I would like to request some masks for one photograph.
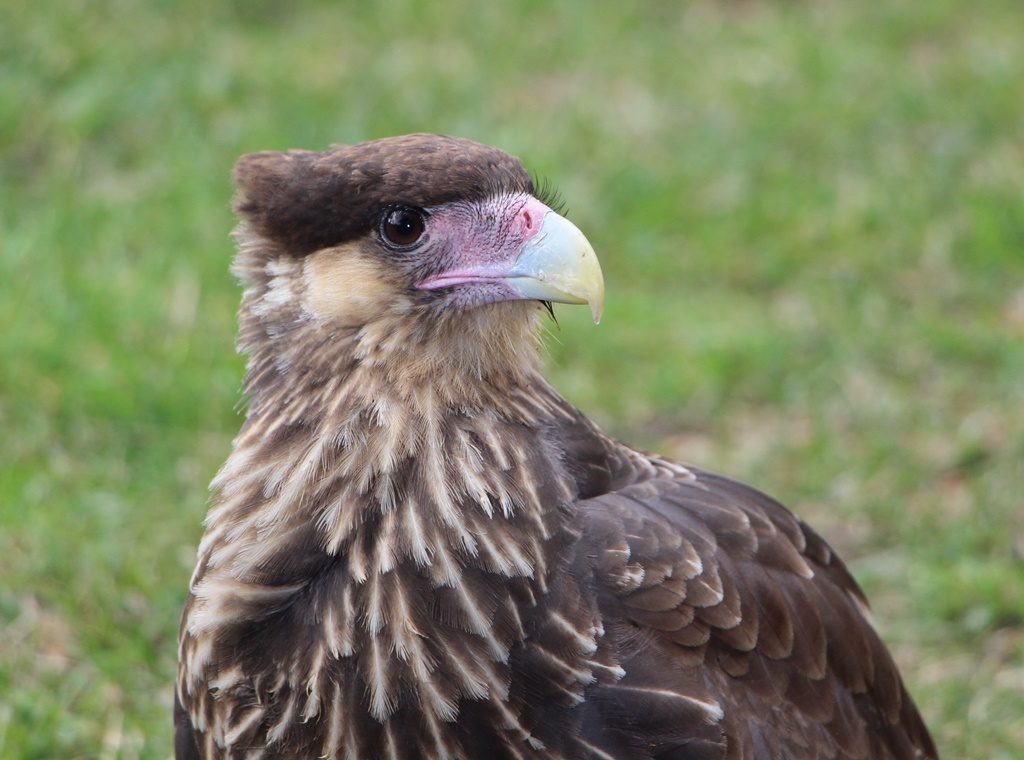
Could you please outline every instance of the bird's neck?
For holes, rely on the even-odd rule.
[[[256,389],[247,419],[234,444],[234,450],[211,486],[216,495],[200,550],[201,585],[220,588],[218,579],[275,590],[310,582],[312,574],[340,566],[349,582],[363,584],[395,573],[426,580],[435,588],[458,586],[465,568],[475,568],[496,585],[512,577],[542,582],[549,570],[550,540],[559,533],[564,509],[577,495],[576,483],[563,467],[563,455],[542,434],[576,414],[535,371],[500,384],[487,379],[474,383],[463,380],[457,402],[451,390],[428,383],[395,382],[387,369],[371,362],[339,360],[334,372],[277,374],[273,382],[252,373],[275,371],[256,363],[250,367],[249,387]],[[232,605],[235,615],[247,605]]]
[[[499,303],[460,313],[421,314],[399,305],[355,327],[320,318],[308,300],[304,261],[269,250],[263,240],[244,235],[234,271],[246,287],[240,312],[240,349],[249,355],[245,388],[249,403],[248,416],[226,464],[212,485],[217,496],[203,544],[210,570],[226,567],[233,578],[266,578],[265,567],[279,567],[299,534],[306,546],[352,564],[353,578],[363,581],[372,563],[380,572],[407,558],[439,582],[452,583],[456,565],[472,560],[517,572],[528,572],[541,560],[536,546],[487,548],[488,538],[515,524],[519,535],[546,532],[541,508],[530,491],[527,463],[539,458],[537,471],[561,480],[551,469],[559,456],[541,450],[538,433],[567,406],[540,375],[536,335],[538,304],[522,302]],[[575,496],[566,485],[566,501]]]
[[[211,510],[192,587],[193,601],[186,614],[182,656],[188,678],[200,684],[208,664],[200,642],[264,636],[262,623],[274,616],[296,621],[266,628],[307,637],[308,647],[296,654],[292,642],[283,642],[275,677],[290,679],[277,687],[304,720],[318,713],[345,663],[356,663],[366,710],[381,725],[402,709],[415,709],[423,721],[451,721],[462,698],[500,702],[508,696],[508,657],[558,576],[573,537],[565,527],[567,512],[578,493],[561,455],[542,433],[575,412],[538,377],[534,386],[509,385],[500,406],[463,408],[441,401],[427,386],[412,397],[356,372],[317,416],[285,407],[250,415],[225,466],[215,480],[216,502]],[[445,683],[433,675],[439,661],[465,682]]]

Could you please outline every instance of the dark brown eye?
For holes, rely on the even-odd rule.
[[[382,239],[393,248],[408,248],[416,244],[421,238],[425,231],[425,222],[423,213],[415,209],[404,207],[396,207],[386,211],[381,219],[380,232]]]

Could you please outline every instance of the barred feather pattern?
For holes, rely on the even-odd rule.
[[[237,451],[215,482],[220,495],[201,548],[182,645],[183,690],[197,724],[215,727],[212,738],[231,758],[235,747],[306,747],[301,734],[318,725],[323,739],[314,756],[367,757],[381,732],[406,748],[410,741],[409,713],[420,716],[421,756],[464,757],[446,725],[458,720],[462,700],[496,701],[502,729],[530,740],[531,728],[510,704],[510,652],[526,638],[522,616],[542,610],[556,568],[549,564],[569,537],[560,522],[571,495],[552,473],[543,485],[545,495],[560,494],[555,509],[545,509],[525,472],[546,469],[547,452],[527,450],[514,420],[494,418],[481,425],[459,417],[442,422],[403,408],[407,431],[417,431],[416,440],[394,440],[393,426],[362,415],[337,428],[326,421],[311,436],[294,429],[264,438],[253,424],[242,434]],[[582,633],[552,611],[548,632],[531,646],[592,654],[599,625],[593,608]],[[578,697],[590,671],[565,680],[566,699]],[[380,452],[374,464],[346,454],[353,448]],[[242,651],[239,662],[221,670],[226,653]],[[433,452],[447,452],[443,462]]]
[[[533,734],[536,718],[524,714],[525,694],[511,682],[513,666],[553,690],[554,703],[573,708],[590,682],[615,678],[615,668],[592,664],[601,628],[595,601],[581,599],[571,619],[546,603],[574,536],[565,521],[577,492],[557,450],[537,446],[537,427],[579,423],[576,415],[535,373],[536,356],[509,357],[508,344],[533,332],[529,318],[507,322],[516,334],[498,336],[502,369],[480,363],[487,350],[460,351],[457,338],[446,342],[450,355],[431,357],[424,344],[437,345],[436,335],[420,335],[397,315],[389,328],[332,333],[302,312],[302,263],[244,243],[236,269],[247,288],[241,312],[242,349],[250,353],[246,390],[250,398],[249,415],[228,460],[211,485],[215,493],[183,621],[178,693],[208,757],[368,757],[390,746],[394,757],[472,757],[453,727],[470,703],[489,706],[486,722],[525,753],[543,751],[547,743]],[[424,368],[406,362],[399,377],[386,357],[414,352]],[[465,318],[458,332],[466,340]]]

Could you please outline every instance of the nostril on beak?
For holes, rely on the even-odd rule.
[[[516,215],[515,221],[515,225],[519,232],[527,239],[533,237],[539,230],[543,222],[544,216],[549,209],[543,204],[535,198],[529,198],[525,204],[521,207]]]
[[[536,216],[528,206],[524,206],[517,215],[516,224],[521,233],[528,236],[535,232],[537,227]]]

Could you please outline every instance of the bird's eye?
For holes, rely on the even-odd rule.
[[[423,213],[419,210],[406,207],[395,207],[386,211],[382,217],[380,225],[380,234],[383,240],[393,248],[407,249],[416,244],[422,237],[425,231],[425,222]]]

